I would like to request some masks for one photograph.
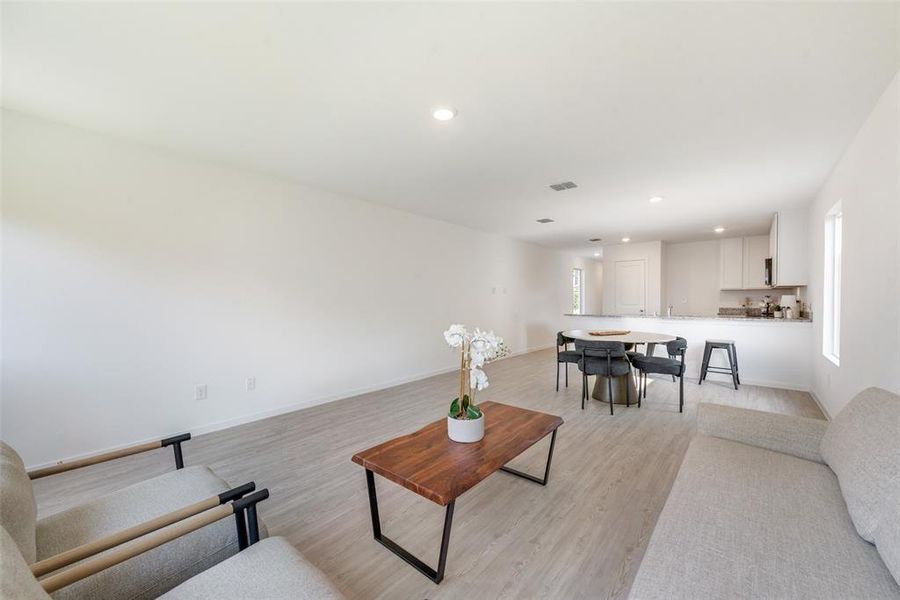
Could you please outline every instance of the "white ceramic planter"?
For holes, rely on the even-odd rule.
[[[477,419],[471,420],[465,420],[455,419],[448,416],[447,421],[448,435],[451,440],[462,443],[472,443],[480,441],[484,436],[484,414]]]

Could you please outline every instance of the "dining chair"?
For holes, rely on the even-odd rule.
[[[568,364],[573,363],[577,364],[578,360],[581,358],[581,354],[577,352],[568,349],[568,344],[576,342],[574,339],[564,336],[561,330],[557,335],[556,351],[557,353],[556,386],[556,391],[559,392],[559,386],[560,364],[565,363],[565,386],[568,387]],[[561,352],[560,348],[564,349]]]
[[[670,375],[679,379],[679,412],[683,412],[684,396],[684,378],[685,367],[684,360],[687,347],[687,340],[681,336],[667,343],[666,347],[669,358],[653,356],[637,356],[633,361],[634,366],[640,372],[639,379],[641,385],[638,391],[638,398],[646,397],[647,379],[647,374],[657,374]]]
[[[590,375],[607,377],[610,414],[614,414],[614,408],[612,388],[612,377],[629,376],[631,373],[631,364],[627,357],[624,343],[608,341],[589,341],[575,340],[575,350],[581,354],[577,365],[582,374],[582,410],[588,397],[587,384]],[[626,393],[626,405],[630,407],[630,399]],[[638,406],[640,406],[640,395],[638,395]]]

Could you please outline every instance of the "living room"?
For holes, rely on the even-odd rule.
[[[0,385],[0,590],[3,598],[399,598],[900,598],[900,2],[523,3],[5,2],[2,6],[2,381]]]

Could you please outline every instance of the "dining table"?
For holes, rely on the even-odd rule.
[[[664,333],[623,330],[594,330],[579,329],[563,331],[563,336],[574,340],[593,341],[611,341],[622,342],[625,346],[626,351],[632,351],[637,345],[645,344],[647,349],[647,355],[652,357],[656,344],[663,344],[675,340],[676,336]],[[637,391],[634,379],[628,376],[623,377],[614,377],[612,383],[612,401],[616,404],[637,403]],[[598,374],[590,397],[603,402],[609,402],[607,377]]]

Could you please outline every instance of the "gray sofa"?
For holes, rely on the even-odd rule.
[[[830,422],[701,403],[698,416],[698,431],[689,448],[651,538],[630,593],[632,600],[687,598],[808,598],[813,599],[900,598],[900,396],[874,387],[861,392]]]

